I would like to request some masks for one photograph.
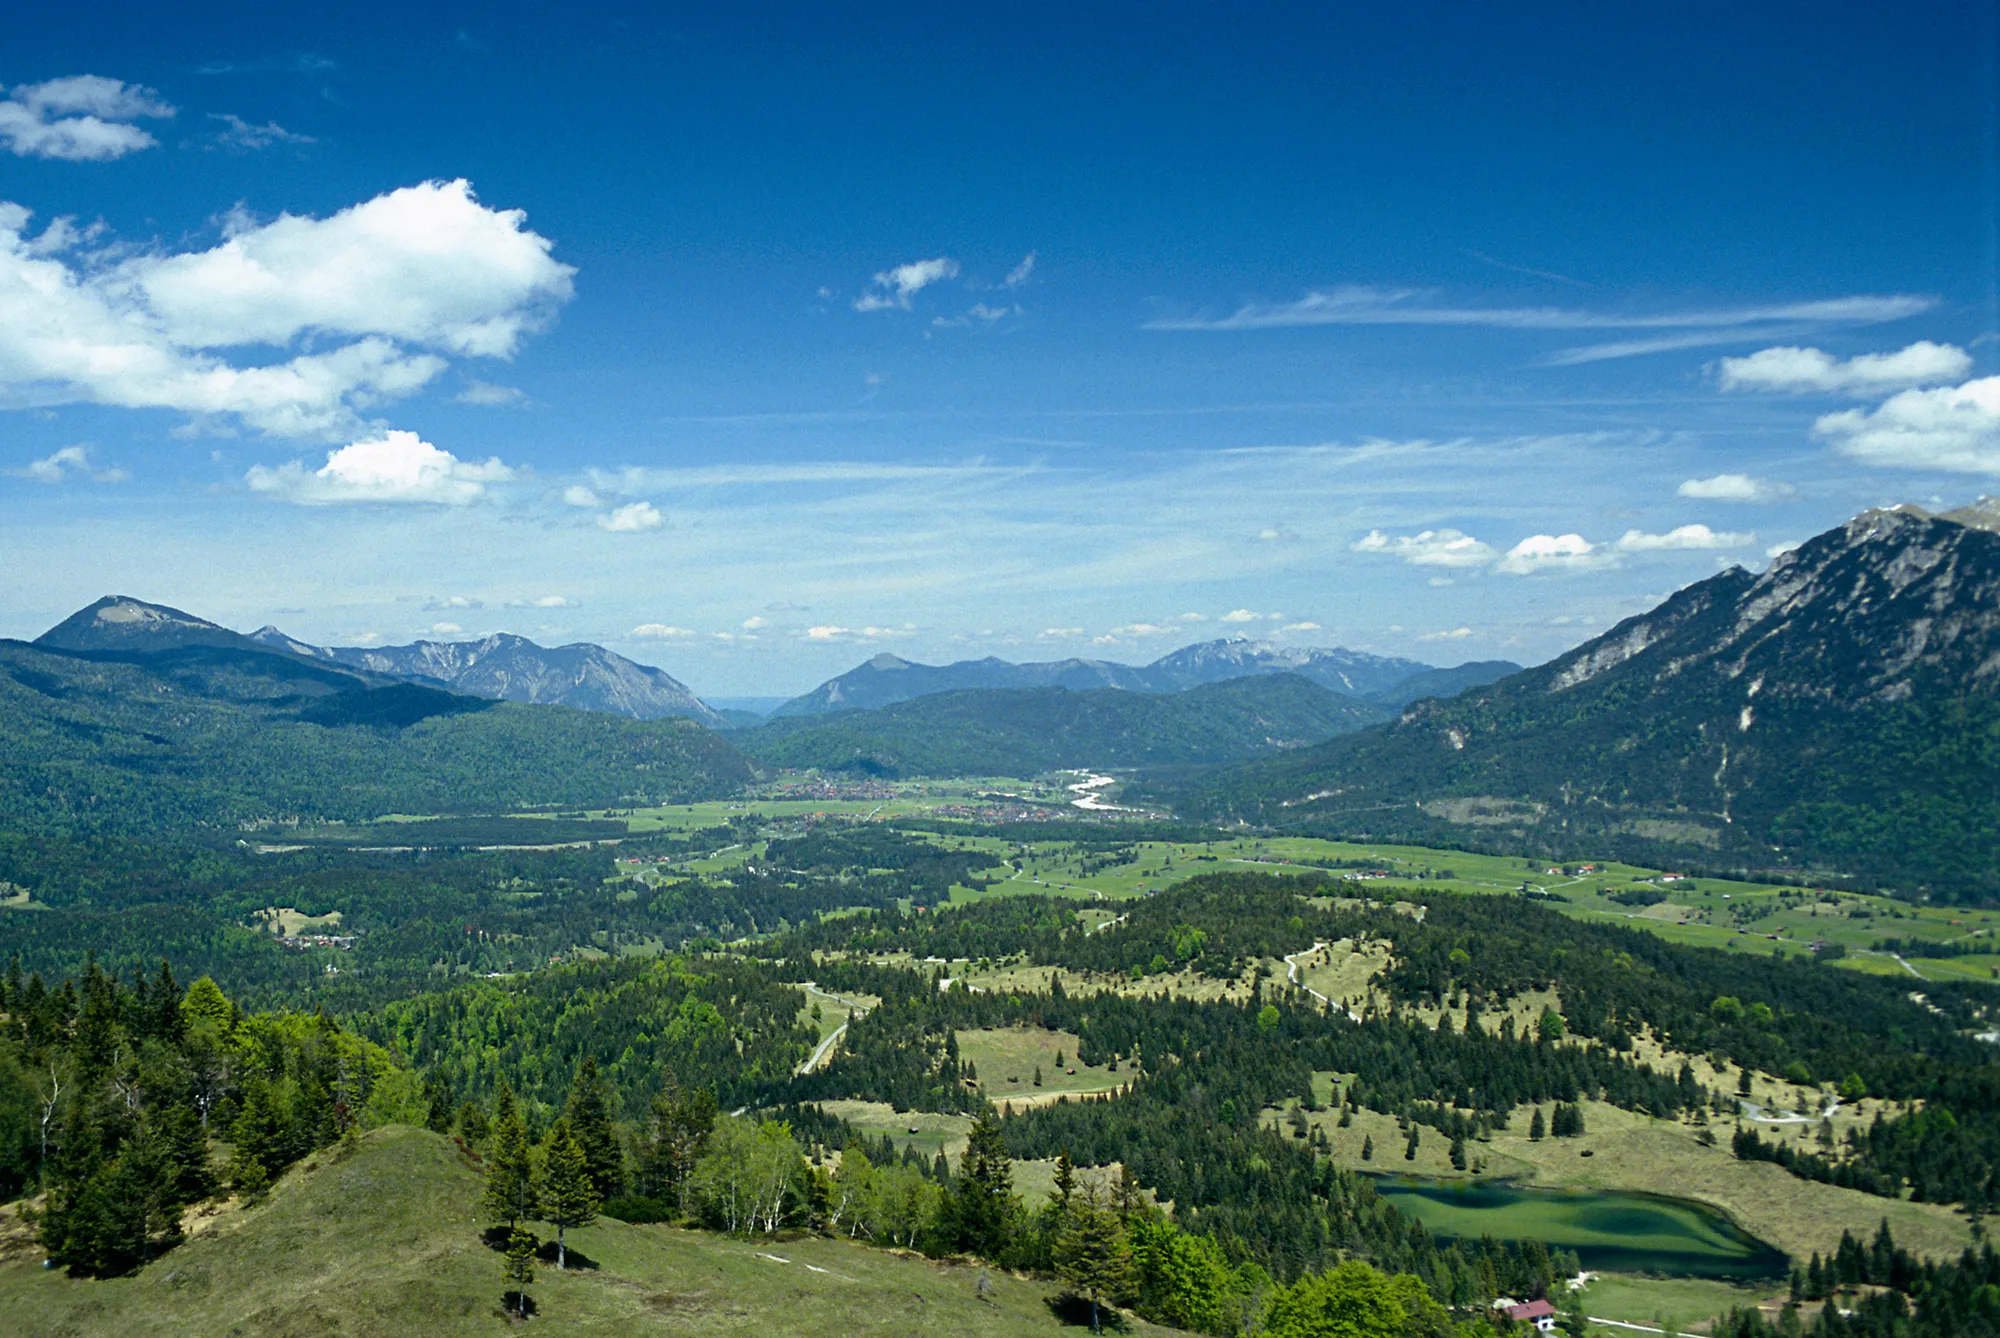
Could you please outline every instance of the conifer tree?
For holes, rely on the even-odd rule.
[[[1053,1259],[1058,1275],[1076,1295],[1090,1302],[1093,1334],[1101,1332],[1101,1306],[1125,1290],[1130,1274],[1131,1253],[1123,1224],[1116,1213],[1102,1203],[1095,1186],[1089,1186],[1081,1196],[1071,1198],[1054,1246]]]
[[[608,1086],[600,1076],[594,1059],[586,1058],[575,1077],[565,1110],[565,1118],[584,1156],[600,1199],[615,1197],[623,1191],[625,1180],[624,1158],[611,1115],[612,1101]]]
[[[492,1219],[513,1227],[537,1214],[539,1194],[526,1131],[508,1088],[502,1087],[502,1104],[505,1112],[495,1131],[494,1146],[488,1165],[488,1178],[482,1201],[482,1210]]]
[[[717,1109],[712,1087],[684,1089],[669,1074],[664,1088],[652,1104],[650,1126],[642,1157],[643,1190],[652,1195],[668,1194],[681,1214],[688,1212],[689,1182],[716,1121]]]
[[[449,1082],[440,1074],[433,1073],[425,1080],[426,1116],[426,1127],[437,1133],[448,1133],[452,1127],[453,1117],[452,1103],[453,1093]]]
[[[566,1229],[587,1226],[596,1216],[601,1202],[583,1150],[566,1120],[557,1120],[544,1143],[541,1208],[544,1220],[556,1226],[558,1231],[558,1270],[566,1269]]]
[[[1532,1116],[1528,1135],[1531,1140],[1538,1141],[1544,1138],[1547,1133],[1547,1127],[1541,1110],[1537,1107]]]
[[[1371,1162],[1373,1155],[1373,1148],[1372,1135],[1365,1135],[1360,1155],[1362,1160]]]
[[[1076,1186],[1076,1176],[1068,1148],[1064,1146],[1058,1157],[1054,1173],[1054,1188],[1050,1197],[1059,1210],[1067,1210]]]
[[[991,1114],[982,1115],[968,1132],[968,1143],[953,1185],[955,1218],[960,1248],[989,1257],[999,1252],[1008,1239],[1010,1209],[1014,1206],[1011,1177],[1012,1168],[999,1123]]]
[[[534,1280],[533,1264],[536,1248],[536,1238],[522,1226],[515,1225],[509,1235],[502,1262],[502,1278],[514,1289],[508,1294],[514,1302],[516,1318],[526,1319],[529,1300],[526,1289]]]
[[[1413,1122],[1410,1126],[1408,1139],[1404,1155],[1406,1160],[1413,1161],[1419,1148],[1421,1126]]]

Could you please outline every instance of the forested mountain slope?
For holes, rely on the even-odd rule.
[[[306,661],[288,654],[199,643],[150,653],[68,651],[0,640],[0,828],[156,832],[294,818],[367,818],[390,812],[491,811],[527,805],[602,806],[631,796],[692,797],[725,793],[749,775],[747,766],[731,746],[686,720],[639,722],[569,710],[504,704]]]
[[[1449,700],[1419,702],[1394,723],[1211,778],[1177,797],[1186,814],[1384,834],[1492,835],[1516,844],[1554,848],[1646,847],[1710,864],[1831,867],[1955,895],[2000,893],[2000,532],[1908,509],[1869,512],[1781,557],[1760,577],[1736,567],[1678,592],[1661,605],[1547,664]]]
[[[781,719],[729,736],[744,752],[762,765],[851,771],[874,775],[1014,775],[1083,766],[1134,767],[1222,763],[1311,744],[1382,719],[1383,709],[1335,693],[1294,675],[1259,675],[1159,695],[1111,689],[1075,692],[1058,687],[972,690],[929,695],[875,710]]]
[[[1108,687],[1148,693],[1173,693],[1208,684],[1254,675],[1296,675],[1343,695],[1400,704],[1421,695],[1448,694],[1475,683],[1486,683],[1519,667],[1507,662],[1484,662],[1442,671],[1420,662],[1339,648],[1298,647],[1234,637],[1188,645],[1144,666],[1080,659],[1035,663],[1013,663],[993,657],[941,666],[918,664],[885,652],[778,708],[773,717],[821,714],[845,710],[874,709],[932,694],[975,689],[1062,687],[1077,691]],[[1415,684],[1417,691],[1398,696],[1404,684]]]

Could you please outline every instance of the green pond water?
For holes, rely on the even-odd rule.
[[[1790,1260],[1780,1251],[1748,1234],[1718,1210],[1688,1200],[1635,1192],[1533,1188],[1498,1182],[1445,1181],[1415,1177],[1376,1177],[1377,1194],[1443,1238],[1491,1236],[1503,1240],[1542,1239],[1552,1248],[1573,1249],[1587,1269],[1733,1280],[1785,1277]]]

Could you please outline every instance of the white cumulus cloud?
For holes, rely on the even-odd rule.
[[[806,634],[809,639],[821,641],[831,641],[848,635],[850,630],[845,627],[833,625],[821,625],[808,628]]]
[[[1499,555],[1493,547],[1459,531],[1447,528],[1423,531],[1413,536],[1390,536],[1376,529],[1351,545],[1351,551],[1359,553],[1379,553],[1399,558],[1413,565],[1464,568],[1485,565]]]
[[[1081,627],[1052,627],[1046,629],[1038,635],[1037,640],[1047,641],[1068,640],[1082,637],[1086,630]]]
[[[1429,642],[1453,640],[1467,638],[1473,635],[1471,628],[1466,625],[1451,629],[1424,633],[1419,636],[1419,640]]]
[[[611,510],[599,516],[596,521],[600,527],[611,533],[631,533],[661,528],[664,523],[664,515],[652,504],[645,501],[637,501]]]
[[[306,506],[351,503],[423,503],[459,506],[478,502],[488,493],[489,485],[510,480],[515,471],[495,457],[483,463],[465,461],[407,431],[392,430],[329,452],[325,465],[313,471],[297,460],[275,468],[256,466],[247,471],[246,482],[251,489]]]
[[[565,503],[573,507],[586,508],[595,508],[602,505],[602,500],[596,492],[584,485],[572,485],[564,489],[562,496]]]
[[[35,403],[87,402],[129,408],[167,408],[202,417],[231,416],[264,433],[338,440],[368,429],[359,411],[416,392],[447,368],[446,355],[507,356],[570,295],[573,270],[549,258],[550,242],[525,228],[522,213],[480,206],[464,180],[399,189],[321,220],[286,215],[262,225],[236,219],[222,244],[199,252],[129,254],[106,249],[67,261],[56,254],[77,237],[63,220],[37,237],[28,236],[29,210],[0,202],[0,385]],[[232,358],[219,351],[247,347],[288,349],[309,340],[311,349],[281,361]]]
[[[665,640],[688,638],[697,635],[693,630],[659,623],[648,623],[633,627],[631,634],[634,638]]]
[[[1631,552],[1651,551],[1720,549],[1747,546],[1755,541],[1755,533],[1712,530],[1708,525],[1696,523],[1679,526],[1662,534],[1649,534],[1636,529],[1629,530],[1616,542],[1619,549]]]
[[[0,104],[0,141],[16,156],[72,161],[107,161],[155,146],[159,141],[132,121],[172,117],[176,110],[150,89],[99,76],[83,75],[15,86]]]
[[[1877,393],[1962,379],[1969,374],[1973,362],[1963,348],[1921,340],[1895,352],[1861,355],[1843,360],[1815,347],[1776,346],[1742,357],[1722,358],[1719,364],[1719,382],[1724,390],[1740,390]]]
[[[742,622],[741,627],[747,631],[757,631],[767,628],[771,625],[769,620],[760,615],[754,615]]]
[[[1907,390],[1893,396],[1873,410],[1852,409],[1822,416],[1814,425],[1814,434],[1828,441],[1842,454],[1879,466],[1980,474],[2000,474],[2000,376],[1975,379],[1957,386]]]
[[[1738,502],[1766,502],[1795,491],[1790,485],[1759,479],[1743,473],[1725,473],[1702,479],[1690,479],[1681,483],[1676,490],[1679,496],[1693,499]]]
[[[910,310],[916,294],[924,288],[940,281],[956,277],[960,271],[959,263],[949,258],[939,257],[899,265],[875,275],[872,289],[855,300],[852,306],[857,311]]]
[[[1304,633],[1324,630],[1321,624],[1311,621],[1302,621],[1286,625],[1280,629],[1286,633]]]
[[[1575,533],[1560,535],[1534,535],[1520,541],[1501,558],[1494,569],[1510,574],[1527,575],[1545,571],[1572,571],[1593,569],[1617,564],[1617,553],[1594,544]]]

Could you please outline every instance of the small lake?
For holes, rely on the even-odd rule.
[[[1587,1269],[1735,1280],[1777,1278],[1787,1275],[1791,1263],[1784,1253],[1748,1234],[1718,1210],[1685,1199],[1635,1192],[1526,1187],[1502,1182],[1447,1181],[1416,1177],[1374,1176],[1377,1194],[1442,1238],[1541,1239],[1551,1247],[1573,1250]]]

